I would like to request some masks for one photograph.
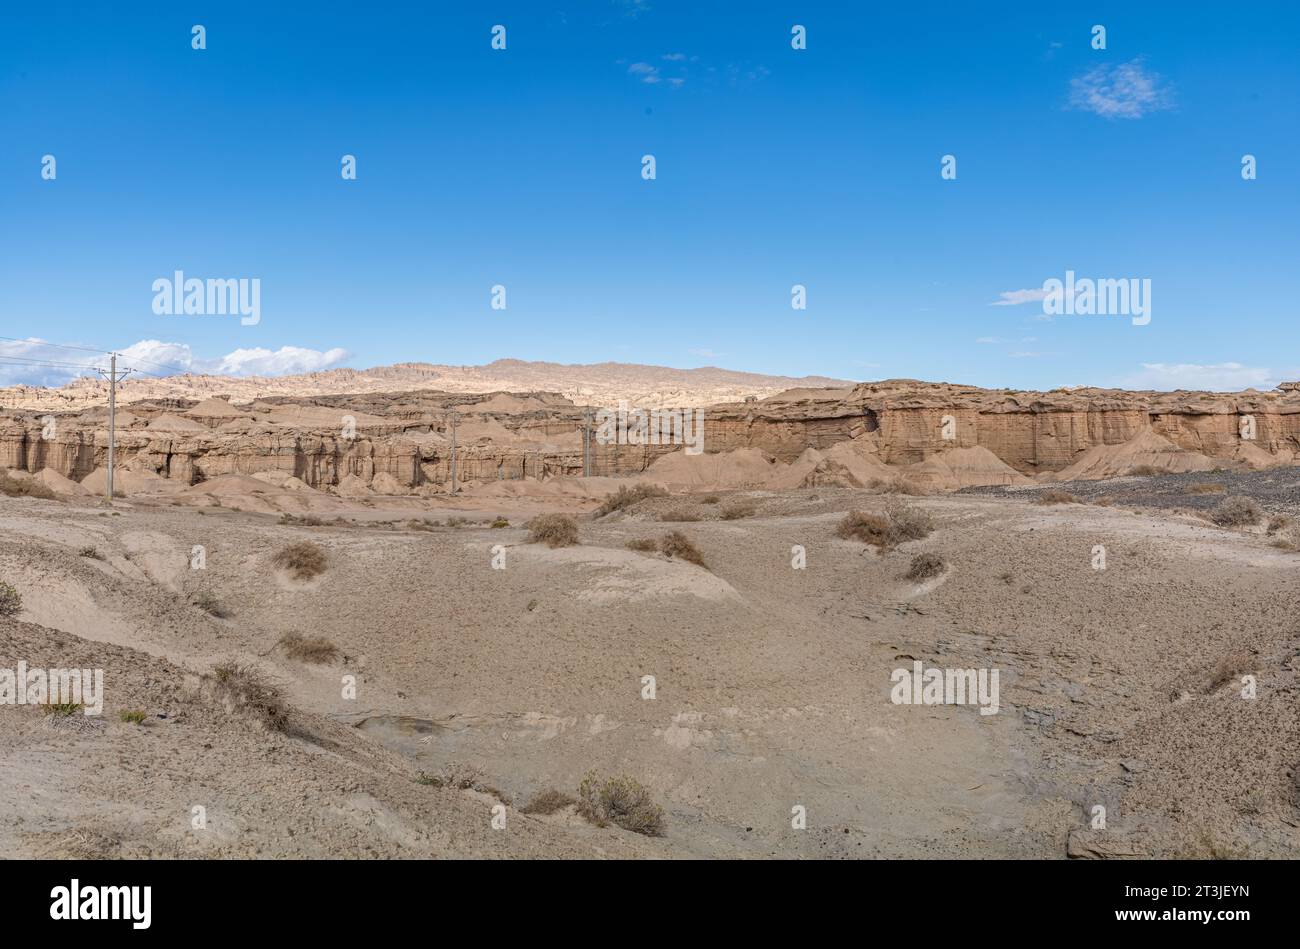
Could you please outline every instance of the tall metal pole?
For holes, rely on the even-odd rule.
[[[116,368],[116,353],[110,353],[110,368],[106,371],[100,367],[96,370],[102,375],[106,374],[110,382],[108,431],[109,439],[107,471],[107,498],[111,503],[114,497],[115,441],[115,398],[117,382],[134,370],[130,369],[124,370],[119,374]]]

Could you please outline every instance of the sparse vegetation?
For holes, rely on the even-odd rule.
[[[1208,482],[1196,482],[1186,486],[1184,493],[1191,495],[1217,494],[1226,492],[1226,488],[1223,484]]]
[[[1208,694],[1215,691],[1249,671],[1252,665],[1252,657],[1244,653],[1233,653],[1219,659],[1211,670],[1204,692]]]
[[[245,715],[271,730],[284,731],[288,724],[289,710],[281,689],[269,680],[253,665],[235,662],[228,662],[216,666],[205,678],[211,687],[215,698],[228,712]]]
[[[720,497],[714,493],[701,498],[701,503],[706,504],[718,504],[720,501]]]
[[[21,478],[12,478],[5,469],[0,469],[0,494],[11,497],[27,497],[45,500],[56,500],[56,494],[42,482],[33,477]]]
[[[655,552],[658,548],[658,542],[650,538],[645,538],[641,539],[631,539],[627,541],[625,546],[629,549],[640,552]]]
[[[526,524],[529,531],[529,543],[544,543],[551,548],[558,548],[579,544],[579,532],[577,522],[570,516],[559,514],[543,514],[535,517]]]
[[[119,718],[122,722],[130,724],[139,725],[143,723],[147,717],[145,712],[141,710],[123,710],[119,712]]]
[[[288,658],[314,664],[326,664],[334,661],[340,651],[334,644],[324,637],[305,637],[298,633],[294,632],[283,635],[278,644]]]
[[[596,826],[604,827],[611,823],[630,831],[648,836],[662,836],[664,832],[663,808],[653,802],[648,789],[631,777],[620,775],[602,780],[594,770],[583,778],[578,790],[578,813]]]
[[[687,536],[679,531],[672,531],[661,538],[659,542],[659,551],[669,558],[680,559],[704,568],[708,569],[701,553]]]
[[[641,483],[630,488],[621,486],[616,493],[607,496],[593,514],[597,517],[602,517],[614,512],[622,510],[643,500],[651,498],[665,497],[669,494],[665,489],[657,485]]]
[[[519,811],[524,814],[550,815],[578,803],[576,798],[571,795],[550,788],[536,795]]]
[[[482,774],[476,767],[457,764],[451,764],[434,773],[420,771],[414,779],[416,783],[426,786],[459,790],[471,790],[489,794],[508,804],[510,803],[510,798],[494,787],[484,783]]]
[[[13,617],[22,611],[22,597],[18,590],[7,582],[0,581],[0,617]]]
[[[675,508],[662,512],[658,515],[658,519],[662,522],[699,522],[702,518],[697,513],[683,508]]]
[[[229,614],[220,603],[217,597],[209,591],[200,591],[192,596],[192,603],[204,612],[216,618],[227,618]]]
[[[1259,523],[1263,516],[1261,508],[1253,499],[1241,496],[1227,497],[1206,516],[1213,523],[1222,527],[1233,527],[1252,526]]]
[[[297,516],[290,513],[282,513],[278,523],[283,526],[289,526],[312,527],[324,526],[326,522],[320,518],[313,515]]]
[[[933,532],[933,520],[924,510],[890,499],[882,515],[853,510],[847,513],[836,529],[836,535],[844,539],[853,539],[878,547],[883,551],[908,541],[921,539]]]
[[[99,560],[101,561],[105,559],[94,546],[82,547],[79,552],[79,556],[90,559]]]
[[[1039,494],[1035,500],[1035,503],[1041,505],[1052,505],[1066,503],[1080,503],[1078,498],[1074,495],[1061,489],[1049,489]]]
[[[946,564],[942,556],[932,553],[922,553],[913,557],[909,569],[905,575],[906,579],[916,582],[921,582],[941,575],[946,570]]]
[[[273,566],[285,570],[296,580],[308,580],[324,572],[328,563],[328,557],[324,549],[311,542],[301,542],[285,547],[272,557]]]
[[[508,528],[510,524],[508,519],[499,515],[491,522],[490,527],[494,529]]]
[[[1129,468],[1126,474],[1132,476],[1141,476],[1146,477],[1159,475],[1163,472],[1158,468],[1149,464],[1140,464]]]
[[[68,717],[84,710],[84,703],[68,702],[58,702],[43,705],[42,709],[45,714],[56,718],[63,717]]]
[[[722,508],[721,513],[722,520],[731,520],[747,518],[753,515],[756,511],[758,506],[756,501],[749,500],[743,500],[734,502]]]

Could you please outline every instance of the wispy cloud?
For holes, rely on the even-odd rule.
[[[1091,112],[1109,119],[1123,118],[1135,119],[1147,114],[1172,107],[1173,99],[1172,89],[1160,75],[1144,68],[1141,57],[1127,63],[1115,65],[1098,65],[1072,80],[1070,86],[1070,105],[1075,108]]]
[[[627,70],[628,74],[638,77],[641,82],[648,84],[656,84],[661,82],[661,78],[658,67],[646,62],[636,62],[629,65]]]
[[[239,376],[250,375],[288,375],[334,368],[349,358],[349,353],[341,347],[323,351],[286,345],[275,351],[263,348],[237,349],[217,359],[197,358],[188,345],[154,340],[142,340],[118,350],[120,366],[159,376],[185,372]],[[17,342],[0,342],[0,385],[26,385],[60,386],[79,376],[96,375],[96,367],[107,366],[108,355],[64,348],[40,339],[30,339]]]
[[[1034,302],[1040,302],[1048,296],[1048,291],[1041,289],[1021,289],[999,293],[1000,299],[990,304],[992,306],[1011,306]]]
[[[1220,391],[1236,391],[1251,387],[1261,391],[1274,388],[1281,379],[1271,368],[1247,366],[1233,361],[1215,364],[1196,364],[1142,363],[1142,371],[1120,381],[1125,388],[1168,390],[1182,389]]]

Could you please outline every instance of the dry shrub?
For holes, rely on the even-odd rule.
[[[1239,496],[1233,496],[1226,499],[1208,513],[1207,518],[1213,523],[1222,527],[1228,527],[1249,526],[1257,524],[1263,517],[1263,513],[1257,502],[1250,498]]]
[[[681,508],[676,508],[661,512],[658,516],[658,520],[662,522],[697,522],[702,519],[697,513]]]
[[[898,543],[921,539],[928,536],[934,529],[933,521],[929,514],[922,509],[891,500],[886,506],[885,513],[890,525],[892,543]]]
[[[551,549],[576,545],[579,541],[578,525],[572,517],[560,514],[543,514],[535,517],[526,524],[529,532],[529,543],[544,543]]]
[[[898,477],[889,482],[885,488],[885,493],[894,494],[901,494],[911,496],[923,496],[929,493],[926,487],[916,480],[906,477]]]
[[[532,798],[519,812],[526,814],[550,815],[577,803],[577,797],[552,789],[541,792]]]
[[[125,723],[137,725],[143,724],[147,716],[145,712],[141,710],[121,710],[119,713],[119,719]]]
[[[278,523],[282,526],[296,526],[311,527],[324,526],[326,522],[320,518],[314,515],[298,516],[288,513],[282,513]]]
[[[1134,476],[1153,476],[1161,474],[1162,470],[1154,466],[1147,464],[1141,464],[1128,469],[1127,474]]]
[[[1095,499],[1092,503],[1097,506],[1109,507],[1114,505],[1116,503],[1115,498],[1109,495],[1105,495]]]
[[[323,637],[305,637],[295,632],[287,634],[281,638],[278,644],[289,658],[308,663],[319,664],[331,663],[337,657],[339,650],[333,643]]]
[[[657,485],[641,483],[630,488],[620,487],[616,493],[607,496],[594,513],[597,518],[626,508],[648,498],[666,497],[669,493],[663,488]]]
[[[906,579],[916,582],[924,581],[941,575],[946,570],[946,564],[943,558],[939,555],[931,553],[922,553],[913,557],[909,569],[905,575]]]
[[[1196,482],[1188,485],[1185,489],[1184,493],[1191,495],[1217,494],[1226,492],[1226,487],[1222,484],[1218,483],[1204,482]]]
[[[888,545],[890,525],[887,519],[880,515],[859,511],[849,511],[841,521],[836,530],[836,536],[845,539],[854,539],[883,548]]]
[[[494,786],[485,783],[483,773],[473,765],[451,764],[432,774],[422,771],[418,772],[415,781],[421,785],[459,790],[470,790],[491,795],[510,805],[511,799]]]
[[[271,562],[277,568],[286,570],[295,580],[308,580],[324,572],[328,564],[328,556],[322,548],[312,542],[301,542],[287,546],[274,555]]]
[[[594,770],[582,778],[578,791],[578,814],[597,826],[603,827],[610,823],[630,831],[648,836],[662,836],[664,832],[664,816],[662,807],[652,801],[648,789],[631,777],[620,775],[602,780]]]
[[[718,504],[720,501],[720,497],[714,493],[706,496],[701,499],[701,503],[708,504]]]
[[[1035,501],[1036,504],[1045,505],[1049,505],[1065,503],[1080,503],[1078,498],[1074,495],[1061,489],[1050,489],[1039,494]]]
[[[758,506],[757,502],[749,500],[735,502],[724,507],[721,511],[721,519],[728,520],[742,519],[752,516],[757,510]]]
[[[632,539],[627,541],[625,546],[629,549],[640,552],[655,552],[658,548],[658,542],[650,538]]]
[[[1285,518],[1281,518],[1284,522],[1280,527],[1274,528],[1271,522],[1269,532],[1274,538],[1271,545],[1280,549],[1291,551],[1300,551],[1300,524],[1291,522]]]
[[[1217,690],[1250,670],[1254,659],[1246,653],[1234,653],[1221,658],[1210,671],[1208,681],[1204,691],[1208,694]]]
[[[9,583],[0,581],[0,617],[13,617],[22,611],[22,597],[18,590]]]
[[[882,516],[860,511],[852,511],[845,515],[836,530],[837,536],[846,539],[855,539],[878,547],[884,550],[905,542],[924,538],[933,531],[933,522],[929,514],[921,509],[890,499]]]
[[[1290,518],[1284,515],[1274,515],[1268,522],[1266,529],[1266,533],[1271,536],[1281,531],[1292,523]]]
[[[708,568],[700,552],[686,535],[678,531],[672,531],[661,538],[659,542],[659,549],[662,553],[670,558],[681,559],[706,569]]]
[[[489,526],[494,529],[508,528],[510,525],[509,520],[503,516],[498,515],[490,524]]]
[[[218,702],[230,713],[240,713],[274,731],[284,731],[288,725],[289,711],[281,689],[270,681],[254,666],[236,662],[228,662],[216,666],[205,678]]]
[[[87,546],[89,547],[84,547],[79,551],[79,555],[84,558],[98,560],[102,561],[106,558],[93,546]]]
[[[216,596],[208,591],[201,591],[192,596],[192,603],[204,612],[216,618],[227,618],[229,614],[220,603]]]

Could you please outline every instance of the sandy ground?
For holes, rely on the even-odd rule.
[[[0,623],[0,667],[103,667],[107,694],[103,716],[58,718],[30,706],[0,706],[0,850],[4,855],[814,857],[1300,856],[1300,555],[1274,547],[1260,531],[1220,529],[1189,515],[1080,504],[1041,506],[1011,495],[907,498],[933,516],[935,532],[884,554],[834,534],[846,510],[881,511],[887,497],[833,487],[653,500],[597,520],[579,497],[478,499],[459,526],[444,526],[450,510],[341,510],[344,522],[302,527],[246,510],[0,498],[0,577],[22,592],[24,612]],[[569,809],[546,817],[521,814],[520,806],[545,789],[572,792],[591,768],[641,780],[666,811],[666,834],[658,839],[588,824]],[[1001,711],[984,717],[974,707],[892,704],[890,673],[919,660],[927,667],[999,669]],[[205,696],[196,677],[229,658],[256,664],[285,688],[294,711],[288,732],[267,731]],[[578,515],[581,545],[557,550],[529,543],[522,522],[549,504]],[[304,583],[271,566],[278,549],[304,539],[329,552],[326,572]],[[694,540],[709,568],[625,547],[677,528]],[[329,638],[341,655],[325,665],[293,661],[276,643],[291,632]],[[948,569],[920,585],[902,578],[915,554],[940,553]],[[426,786],[417,776],[472,768],[480,777],[466,790]],[[205,591],[229,613],[217,619],[192,604]],[[718,513],[743,499],[754,513],[727,521]],[[124,708],[148,713],[142,726],[118,720]],[[191,827],[193,806],[206,807],[207,829]],[[793,545],[806,549],[806,569],[791,568]],[[1254,676],[1256,697],[1242,698],[1241,675]],[[356,698],[342,697],[343,677],[356,676]],[[655,699],[642,698],[643,676],[655,676]],[[1093,569],[1096,545],[1106,546],[1106,570]],[[194,546],[204,547],[205,568],[190,569]],[[505,827],[492,828],[493,808],[505,804]],[[1091,828],[1097,806],[1106,808],[1106,829]],[[807,811],[806,830],[790,825],[798,807]],[[665,524],[668,511],[702,519]],[[511,526],[487,526],[501,512]]]

